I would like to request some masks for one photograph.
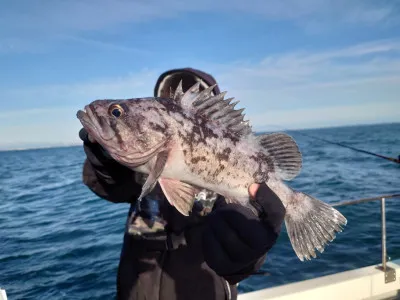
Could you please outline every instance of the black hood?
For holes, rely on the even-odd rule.
[[[209,74],[199,70],[191,68],[183,68],[179,69],[173,69],[165,72],[160,75],[156,83],[154,90],[154,97],[169,97],[171,89],[174,92],[180,81],[182,80],[183,86],[183,90],[185,91],[196,83],[201,82],[200,86],[200,90],[207,88],[212,85],[217,84],[216,80]],[[217,85],[213,91],[215,95],[220,93],[219,87]]]

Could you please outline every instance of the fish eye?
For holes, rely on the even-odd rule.
[[[118,118],[123,114],[123,110],[121,106],[117,104],[110,106],[109,112],[115,117]]]

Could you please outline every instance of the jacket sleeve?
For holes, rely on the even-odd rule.
[[[268,188],[265,184],[262,184],[259,189],[256,196],[255,202],[251,202],[259,214],[259,217],[263,223],[270,240],[269,245],[265,247],[264,254],[254,261],[249,263],[247,267],[236,273],[225,277],[226,280],[231,284],[235,284],[247,278],[260,269],[264,263],[268,252],[275,244],[280,234],[286,211],[281,201],[272,190]]]
[[[101,152],[99,145],[91,144],[85,142],[83,146],[87,157],[84,162],[82,175],[83,183],[94,193],[101,198],[116,203],[132,203],[139,197],[141,190],[141,185],[135,181],[135,172],[111,159],[105,157]]]
[[[269,245],[265,247],[264,254],[257,259],[249,263],[247,267],[236,273],[225,277],[226,280],[231,284],[235,284],[247,278],[260,269],[264,263],[268,252],[276,242],[280,234],[286,211],[281,201],[272,190],[271,190],[264,184],[262,184],[259,189],[256,196],[255,202],[252,203],[255,208],[258,212],[260,218],[263,223],[270,240]]]
[[[216,202],[215,208],[208,218],[203,236],[203,246],[205,262],[219,275],[224,278],[231,284],[235,284],[249,277],[261,268],[266,258],[267,254],[275,244],[280,233],[285,214],[285,209],[280,200],[264,183],[259,189],[256,196],[254,207],[258,213],[256,215],[249,209],[237,203],[233,203],[225,204],[220,201]]]

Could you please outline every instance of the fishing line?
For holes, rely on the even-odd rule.
[[[400,154],[397,159],[395,158],[390,157],[378,154],[368,151],[349,146],[339,142],[330,141],[326,139],[321,138],[301,132],[298,130],[289,130],[295,132],[301,135],[328,143],[346,148],[359,152],[377,157],[391,161],[400,164]],[[285,131],[289,131],[288,129],[284,129],[283,127],[275,125],[272,125],[272,126],[280,128]]]
[[[400,164],[400,158],[398,159],[378,154],[368,151],[360,149],[350,146],[337,142],[330,141],[322,138],[320,138],[306,134],[302,133],[299,134],[301,134],[305,136],[326,142],[331,144],[336,145],[353,150],[359,152],[371,155],[388,160]],[[297,130],[296,132],[299,133]]]

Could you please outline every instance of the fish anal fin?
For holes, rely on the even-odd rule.
[[[284,180],[291,180],[296,177],[299,173],[301,169],[302,165],[302,157],[301,153],[297,144],[292,137],[284,133],[273,133],[271,134],[264,134],[257,136],[257,139],[264,152],[271,158],[275,167],[275,171],[278,176],[279,177]]]
[[[199,188],[191,185],[180,181],[175,179],[165,178],[159,178],[158,181],[166,197],[170,204],[176,208],[183,216],[188,216],[192,209],[195,199],[196,194],[197,194],[202,190]]]

